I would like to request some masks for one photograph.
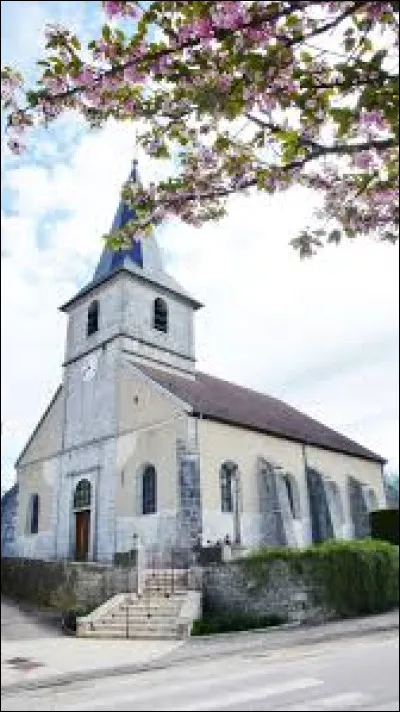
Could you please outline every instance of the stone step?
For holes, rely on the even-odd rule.
[[[122,612],[126,612],[126,610],[134,612],[149,611],[149,610],[154,611],[163,610],[171,612],[172,611],[178,611],[181,607],[183,603],[183,599],[182,601],[176,602],[167,603],[161,602],[156,602],[152,601],[148,602],[145,601],[135,604],[122,605],[117,608],[110,611],[111,612],[117,611]]]
[[[182,584],[180,585],[186,584],[188,580],[188,576],[182,575],[183,576],[174,575],[174,576],[166,574],[164,575],[154,574],[144,576],[143,580],[146,582],[154,581],[161,582],[167,582],[171,584]]]
[[[156,607],[172,607],[182,605],[183,601],[185,600],[186,596],[176,597],[172,598],[168,597],[152,596],[148,596],[135,600],[130,600],[125,603],[121,603],[120,606],[126,607],[127,605],[133,607],[149,606]]]
[[[128,636],[129,639],[143,639],[141,640],[150,639],[178,639],[179,635],[177,631],[169,632],[150,631],[144,632],[134,632],[129,629]],[[126,630],[99,629],[93,629],[90,633],[91,638],[116,639],[127,638]]]
[[[177,618],[177,615],[171,615],[167,613],[151,613],[149,614],[143,613],[139,615],[129,615],[128,618],[129,623],[131,622],[140,624],[149,621],[155,621],[160,624],[172,622],[175,623]],[[116,614],[107,615],[99,619],[98,620],[104,622],[120,623],[123,624],[126,622],[127,618],[126,614],[120,614],[116,613]],[[97,621],[94,621],[95,625]]]
[[[158,590],[167,593],[171,595],[187,592],[188,588],[186,585],[177,583],[172,586],[169,582],[155,581],[149,581],[144,586],[144,592]]]
[[[128,632],[137,635],[139,634],[144,635],[148,633],[155,634],[155,633],[168,634],[177,633],[177,626],[174,624],[169,625],[149,624],[138,625],[130,624],[128,626],[118,623],[114,624],[108,622],[103,624],[94,624],[93,630],[95,631],[126,632],[128,627]]]

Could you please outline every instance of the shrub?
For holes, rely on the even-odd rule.
[[[387,509],[385,510],[378,510],[370,513],[370,519],[371,535],[373,539],[378,539],[389,542],[393,544],[399,544],[399,509]]]
[[[258,586],[267,585],[270,572],[273,564],[278,561],[285,561],[292,575],[301,579],[313,593],[315,604],[323,606],[331,610],[336,617],[343,617],[382,612],[395,608],[399,601],[399,553],[398,546],[382,541],[367,539],[348,542],[333,540],[311,546],[303,550],[285,549],[265,549],[251,554],[236,564],[244,567],[246,573]]]

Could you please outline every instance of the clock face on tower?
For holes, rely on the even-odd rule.
[[[95,375],[97,370],[98,360],[98,356],[93,354],[86,358],[83,364],[82,369],[82,377],[84,381],[88,381],[92,380]]]

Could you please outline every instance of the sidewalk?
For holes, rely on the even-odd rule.
[[[288,627],[239,633],[233,633],[193,638],[187,641],[153,640],[97,640],[63,637],[54,637],[25,640],[3,640],[1,654],[2,694],[9,694],[24,689],[55,686],[112,675],[133,674],[151,668],[182,664],[186,661],[249,651],[255,653],[274,651],[319,643],[347,637],[354,637],[381,632],[399,630],[399,611],[380,615],[335,622],[317,626]]]

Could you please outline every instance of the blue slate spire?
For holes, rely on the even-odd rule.
[[[113,250],[106,248],[103,252],[93,277],[94,280],[102,279],[107,276],[116,269],[123,266],[128,261],[143,269],[143,253],[142,242],[140,238],[133,238],[130,247]],[[112,232],[122,229],[128,222],[136,217],[135,210],[121,199],[112,224]],[[129,176],[129,181],[139,183],[138,168],[138,164],[137,159],[133,159],[132,166]]]
[[[123,202],[122,198],[121,200],[114,218],[112,225],[112,231],[118,230],[124,227],[128,222],[136,217],[134,209]],[[129,176],[129,181],[137,184],[139,183],[138,168],[138,163],[137,159],[133,159],[132,166]]]
[[[62,306],[61,310],[66,311],[78,299],[103,283],[120,271],[128,272],[134,277],[146,282],[157,290],[161,289],[178,296],[191,303],[196,309],[202,305],[191,297],[164,269],[162,254],[153,234],[145,237],[133,237],[129,247],[116,250],[105,247],[91,281],[84,287],[70,300]],[[135,215],[135,210],[129,206],[121,199],[112,224],[112,231],[123,228]],[[129,180],[140,184],[140,179],[138,173],[137,160],[133,160]]]

